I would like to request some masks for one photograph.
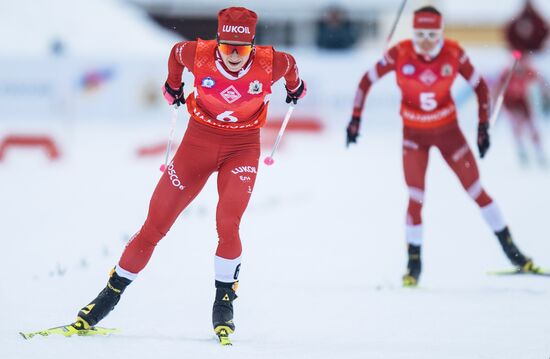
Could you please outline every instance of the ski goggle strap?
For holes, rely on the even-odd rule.
[[[238,55],[242,57],[246,56],[250,54],[253,48],[253,44],[239,45],[235,45],[224,43],[218,43],[218,50],[222,53],[229,56],[230,55],[234,52],[236,51]]]

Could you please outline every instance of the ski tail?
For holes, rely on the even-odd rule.
[[[527,271],[517,268],[511,269],[499,270],[489,271],[488,274],[491,275],[503,276],[512,275],[527,275],[546,276],[550,277],[550,270],[543,269],[539,267],[535,267],[528,271]]]

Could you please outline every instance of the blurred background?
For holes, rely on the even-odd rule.
[[[64,148],[63,152],[71,151],[69,142],[79,121],[87,121],[131,124],[141,121],[166,125],[169,112],[159,90],[165,80],[167,58],[173,44],[184,39],[215,38],[216,16],[220,8],[235,5],[248,6],[259,13],[257,43],[273,45],[278,49],[292,52],[297,59],[303,76],[310,85],[310,96],[303,101],[297,112],[298,117],[315,128],[342,129],[349,117],[355,89],[360,77],[382,54],[388,34],[402,0],[378,1],[374,0],[256,1],[117,0],[53,0],[46,2],[1,0],[0,5],[1,26],[3,35],[0,39],[0,134],[35,132],[55,136]],[[525,0],[486,1],[466,0],[408,0],[392,43],[409,36],[413,9],[429,4],[436,5],[444,15],[447,36],[458,40],[472,56],[474,63],[490,81],[495,79],[500,71],[510,64],[505,28],[512,21],[519,18],[525,5]],[[399,95],[391,81],[385,81],[374,91],[368,106],[373,112],[390,107],[396,109]],[[548,57],[544,41],[539,51],[533,52],[533,60],[542,74],[549,75]],[[276,91],[271,106],[271,114],[278,118],[285,110],[282,91]],[[457,80],[458,101],[465,106],[472,103],[466,84]],[[550,1],[534,0],[532,4],[543,19],[550,18]],[[186,92],[192,91],[192,78],[186,74]],[[381,116],[371,115],[376,124]]]

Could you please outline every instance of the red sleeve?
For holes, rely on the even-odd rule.
[[[167,82],[170,87],[176,89],[181,86],[183,69],[186,68],[190,71],[193,72],[195,54],[197,45],[196,41],[184,41],[175,44],[172,49],[168,61],[168,73]]]
[[[382,59],[376,63],[374,67],[367,71],[363,76],[359,84],[355,97],[353,108],[352,116],[360,118],[362,113],[366,98],[371,86],[379,79],[395,69],[395,65],[398,55],[398,47],[394,46],[387,51]]]
[[[273,57],[273,77],[272,81],[274,83],[284,76],[285,80],[286,86],[290,91],[296,90],[300,86],[301,82],[296,62],[292,55],[284,52],[279,52],[274,50]]]
[[[473,87],[477,97],[479,109],[478,109],[479,123],[487,123],[490,115],[490,96],[489,89],[485,81],[472,65],[468,56],[462,49],[459,49],[459,72],[464,78]]]

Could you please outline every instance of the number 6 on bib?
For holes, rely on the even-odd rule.
[[[238,118],[234,116],[231,116],[231,114],[235,111],[225,111],[217,116],[216,119],[219,121],[233,123],[238,121]]]

